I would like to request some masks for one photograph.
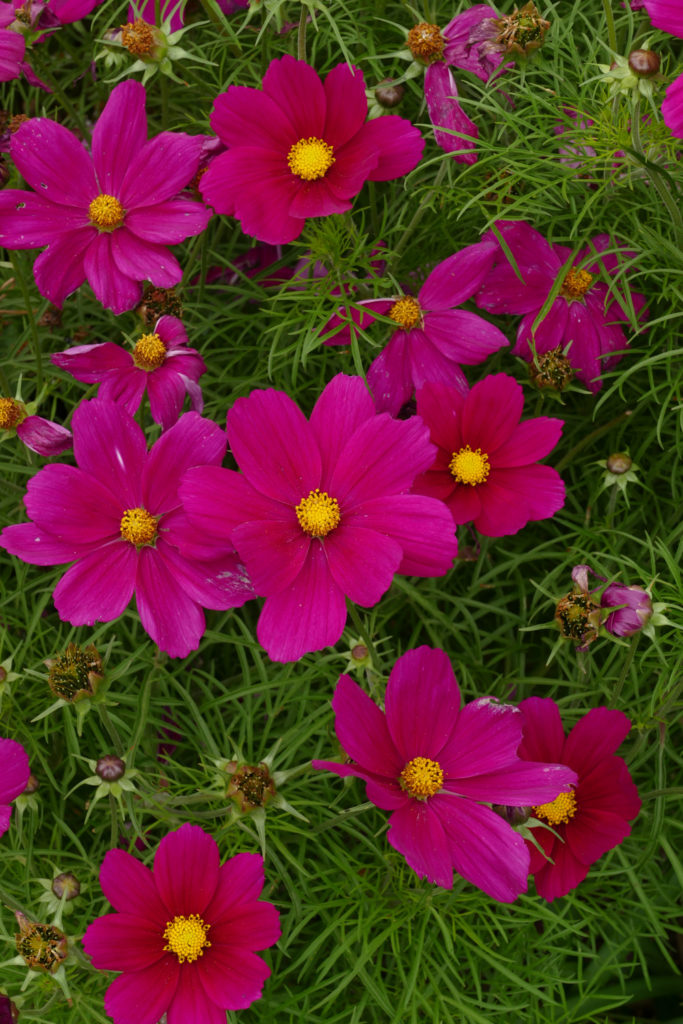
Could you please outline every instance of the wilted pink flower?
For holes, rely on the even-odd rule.
[[[21,744],[11,739],[0,738],[0,836],[4,834],[9,828],[11,813],[10,803],[25,790],[30,774],[28,755]]]
[[[102,382],[98,396],[121,404],[131,414],[136,413],[146,389],[149,396],[152,419],[167,429],[178,420],[186,393],[190,396],[192,410],[201,413],[203,408],[203,397],[198,382],[206,367],[199,353],[188,345],[188,337],[181,320],[172,316],[163,316],[156,323],[152,333],[145,333],[138,340],[132,353],[118,345],[108,342],[92,345],[75,346],[51,357],[53,363],[71,374],[75,379],[88,383]]]
[[[182,279],[182,269],[167,247],[203,230],[211,215],[202,204],[176,196],[194,175],[198,165],[201,140],[182,133],[164,132],[148,141],[145,108],[146,90],[140,83],[130,80],[115,87],[93,131],[92,156],[71,132],[50,119],[34,118],[24,123],[11,138],[11,155],[18,169],[35,192],[7,189],[0,192],[0,244],[10,249],[26,249],[49,246],[35,261],[34,272],[39,291],[57,306],[87,279],[101,304],[119,314],[140,301],[142,280],[167,289]]]
[[[332,344],[348,344],[350,328],[344,321],[350,316],[363,330],[374,320],[375,314],[386,315],[398,325],[387,345],[368,369],[368,380],[379,409],[395,415],[412,394],[427,381],[440,381],[466,388],[468,384],[459,366],[480,363],[490,354],[508,344],[508,340],[499,329],[474,313],[456,308],[476,293],[493,264],[498,249],[490,241],[468,246],[437,265],[427,278],[417,296],[399,295],[386,299],[364,300],[358,304],[359,308],[348,311],[343,309],[327,323],[325,332],[342,325],[340,332],[329,339]]]
[[[0,434],[6,430],[10,434],[13,430],[21,441],[31,450],[45,457],[55,456],[72,447],[72,436],[70,431],[56,423],[36,415],[28,415],[26,407],[20,400],[10,397],[0,397]]]
[[[620,266],[617,253],[605,252],[615,244],[607,234],[593,238],[591,244],[577,254],[569,270],[565,270],[561,288],[544,317],[534,330],[534,324],[571,252],[569,248],[548,242],[526,222],[496,221],[496,227],[515,259],[520,276],[514,270],[501,246],[493,266],[475,300],[479,306],[493,313],[523,314],[513,353],[532,363],[534,350],[539,355],[570,345],[567,356],[578,377],[595,393],[602,387],[601,374],[620,359],[628,344],[623,328],[629,321],[629,314],[598,275],[614,275]],[[637,292],[630,292],[636,316],[643,320],[645,298]],[[492,231],[483,237],[490,242],[496,239]],[[622,274],[619,281],[622,287],[625,279]],[[622,256],[633,256],[623,249]]]
[[[555,469],[538,463],[558,442],[563,426],[562,420],[542,416],[520,422],[524,402],[522,386],[504,373],[482,379],[467,393],[443,384],[426,384],[417,392],[417,411],[429,428],[431,439],[438,449],[436,461],[428,471],[417,478],[412,491],[438,497],[448,505],[456,525],[472,521],[479,532],[489,536],[502,536],[516,533],[529,522],[552,517],[564,504],[565,492],[564,483]]]
[[[15,11],[23,11],[28,17],[32,31],[45,31],[78,21],[90,14],[101,0],[12,0]]]
[[[152,871],[124,850],[112,849],[105,856],[100,873],[100,885],[116,912],[95,919],[82,938],[85,950],[96,968],[123,972],[108,987],[104,1001],[105,1010],[116,1024],[156,1024],[165,1013],[169,1024],[225,1024],[225,1011],[248,1008],[260,996],[271,969],[253,952],[273,945],[280,938],[279,913],[272,904],[258,899],[264,884],[264,862],[259,854],[239,853],[220,865],[218,844],[198,826],[185,824],[160,840]]]
[[[654,613],[650,595],[643,587],[636,585],[631,586],[614,581],[609,583],[602,592],[600,598],[601,609],[614,609],[607,617],[604,622],[605,629],[610,633],[617,636],[631,636],[639,632],[645,627]],[[591,567],[585,564],[575,566],[572,572],[572,578],[585,594],[594,594],[600,587],[590,587],[589,575],[606,584],[608,579],[593,571]]]
[[[382,712],[349,676],[341,675],[332,702],[337,738],[350,760],[343,764],[315,760],[312,767],[364,779],[368,799],[384,810],[392,811],[387,838],[419,876],[451,889],[454,870],[500,902],[512,902],[527,888],[528,858],[524,840],[502,818],[484,804],[530,804],[552,798],[576,781],[575,773],[561,764],[523,763],[516,753],[522,737],[522,716],[516,708],[486,697],[461,706],[461,694],[449,660],[445,652],[424,646],[401,655],[391,671],[386,690],[386,715]]]
[[[351,210],[351,201],[367,180],[389,180],[409,172],[420,160],[424,143],[417,129],[400,116],[384,116],[366,122],[367,104],[363,74],[357,69],[339,63],[322,82],[315,70],[307,64],[287,56],[271,61],[261,89],[233,86],[216,98],[210,125],[229,149],[212,160],[200,183],[200,192],[218,213],[230,214],[240,221],[244,232],[274,245],[297,239],[307,219]]]
[[[287,394],[273,390],[257,391],[237,400],[227,415],[227,433],[232,454],[243,472],[207,467],[187,472],[180,491],[186,512],[197,528],[191,551],[208,558],[215,546],[231,545],[238,550],[257,593],[266,599],[258,624],[258,640],[273,660],[290,661],[339,641],[347,619],[346,598],[367,608],[376,604],[390,586],[395,573],[439,577],[450,568],[457,549],[452,518],[442,502],[407,493],[416,475],[432,463],[434,451],[420,419],[403,422],[378,413],[362,379],[339,374],[327,385],[315,405],[309,421]]]
[[[557,760],[566,764],[576,772],[578,779],[550,802],[532,806],[535,817],[550,825],[560,838],[548,829],[535,828],[534,835],[544,852],[539,851],[529,842],[530,872],[534,875],[538,894],[550,901],[567,894],[584,880],[591,865],[630,834],[629,821],[637,817],[641,803],[626,764],[615,752],[631,728],[630,721],[622,712],[601,707],[592,709],[578,722],[566,738],[557,704],[552,699],[532,697],[522,701],[519,706],[524,716],[524,737],[518,753],[526,760]]]
[[[221,463],[227,442],[221,429],[193,413],[187,413],[147,451],[143,430],[121,406],[106,400],[83,401],[73,414],[74,453],[77,466],[54,464],[44,467],[29,482],[25,503],[31,522],[6,527],[0,536],[0,545],[29,564],[54,565],[74,562],[57,585],[52,597],[61,619],[79,626],[120,617],[135,592],[141,624],[158,646],[173,657],[183,657],[196,648],[206,627],[202,607],[224,609],[239,606],[254,595],[236,556],[225,546],[203,562],[181,555],[177,546],[188,526],[177,495],[180,478],[188,467]]]

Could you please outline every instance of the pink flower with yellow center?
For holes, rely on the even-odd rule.
[[[227,1010],[242,1010],[261,997],[263,985],[271,969],[254,952],[272,946],[280,937],[279,913],[271,903],[259,899],[264,883],[264,865],[261,855],[241,852],[220,865],[218,844],[198,826],[186,824],[165,836],[159,844],[151,870],[130,854],[117,848],[106,853],[100,872],[100,885],[116,912],[97,918],[88,928],[83,939],[84,949],[96,968],[123,972],[108,987],[103,1006],[115,1024],[156,1024],[165,1013],[168,1024],[225,1024]]]
[[[315,760],[312,767],[365,780],[368,799],[382,809],[391,811],[387,839],[417,874],[443,887],[452,888],[454,870],[500,902],[512,902],[526,889],[529,861],[523,838],[486,804],[532,804],[552,800],[576,781],[575,772],[559,763],[524,763],[516,753],[522,738],[522,716],[517,709],[487,697],[462,705],[459,687],[446,653],[424,646],[407,652],[396,661],[387,682],[385,715],[349,676],[341,675],[332,702],[337,738],[349,759],[343,764]]]
[[[566,737],[557,704],[552,699],[531,697],[518,705],[524,716],[524,737],[519,751],[524,760],[557,759],[574,769],[578,780],[550,802],[532,801],[532,812],[537,819],[551,826],[558,836],[546,829],[535,828],[534,835],[544,852],[539,851],[529,842],[530,873],[534,875],[538,893],[549,902],[564,895],[584,881],[591,865],[630,834],[630,823],[640,811],[641,802],[625,762],[615,753],[630,730],[631,722],[622,712],[604,707],[594,708],[581,718]]]
[[[182,279],[182,268],[167,247],[203,231],[211,214],[202,204],[177,196],[197,171],[202,140],[182,133],[164,132],[148,140],[144,86],[131,80],[116,86],[94,128],[91,154],[69,130],[47,118],[31,118],[11,138],[11,157],[33,192],[5,188],[0,194],[0,244],[9,249],[47,248],[35,261],[34,274],[39,291],[57,306],[87,279],[100,303],[117,314],[134,307],[142,295],[141,282],[147,280],[159,287],[170,288]]]
[[[309,64],[286,56],[271,61],[260,89],[234,85],[216,98],[210,125],[229,150],[213,159],[199,185],[203,197],[218,213],[229,214],[239,220],[244,232],[270,244],[288,243],[299,236],[307,219],[351,210],[351,201],[367,180],[382,181],[399,177],[416,167],[425,145],[418,130],[399,116],[383,116],[367,122],[367,102],[362,71],[338,63],[323,81]]]

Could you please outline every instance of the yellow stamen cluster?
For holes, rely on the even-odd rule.
[[[446,42],[438,26],[430,23],[421,23],[411,28],[408,34],[407,43],[413,58],[431,63],[442,58]]]
[[[413,296],[404,296],[395,302],[387,314],[389,318],[398,324],[403,330],[409,330],[417,326],[422,326],[422,312],[418,301]]]
[[[573,267],[568,272],[563,282],[561,289],[561,293],[565,298],[574,299],[578,299],[582,298],[592,285],[594,275],[584,270],[579,270]]]
[[[156,539],[158,520],[142,507],[137,507],[125,510],[120,523],[120,534],[123,539],[138,547],[150,544]]]
[[[467,445],[453,454],[449,464],[449,469],[456,482],[473,486],[486,482],[490,472],[490,466],[488,455],[479,448],[473,450]]]
[[[0,429],[13,429],[21,423],[26,416],[26,410],[22,403],[10,397],[2,397],[0,400]]]
[[[338,500],[327,493],[316,488],[310,492],[308,496],[300,501],[295,510],[300,525],[303,531],[313,537],[320,538],[326,536],[339,525],[341,517]]]
[[[125,211],[118,199],[108,194],[100,194],[89,204],[89,214],[91,222],[101,230],[112,230],[123,223]]]
[[[134,362],[137,367],[146,371],[151,371],[159,368],[164,363],[166,356],[166,347],[160,336],[155,333],[142,335],[137,342],[133,354],[133,358]]]
[[[552,826],[563,823],[567,823],[573,818],[576,813],[577,809],[576,799],[574,791],[570,791],[562,793],[551,802],[541,805],[532,807],[535,817],[544,819]]]
[[[167,941],[164,950],[175,954],[180,963],[196,961],[211,944],[207,938],[207,933],[210,927],[196,913],[188,916],[178,915],[167,923],[163,936]]]
[[[320,138],[315,137],[301,138],[290,148],[287,158],[288,165],[293,174],[305,181],[312,181],[323,177],[335,161],[333,154],[333,147]]]
[[[148,55],[154,47],[155,42],[152,28],[142,19],[138,18],[133,22],[129,22],[125,25],[121,26],[121,43],[132,55],[140,57]]]
[[[442,768],[438,762],[424,757],[415,757],[406,764],[399,777],[399,784],[410,796],[420,799],[425,799],[436,794],[442,788],[444,776]]]

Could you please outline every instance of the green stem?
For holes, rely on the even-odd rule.
[[[110,807],[110,846],[112,849],[118,847],[120,830],[119,830],[117,809],[115,799],[111,793],[108,796]]]
[[[616,506],[617,494],[618,489],[616,484],[614,484],[611,489],[608,504],[606,516],[606,521],[607,527],[611,529],[613,524],[614,514]]]
[[[396,246],[391,259],[387,267],[387,274],[391,274],[396,266],[402,253],[409,241],[427,206],[431,200],[442,181],[447,171],[447,159],[444,159],[440,166],[432,187],[423,197],[416,211]]]
[[[129,768],[134,766],[135,756],[145,728],[146,727],[151,694],[152,677],[155,673],[154,671],[147,676],[143,686],[140,703],[138,710],[138,724],[132,741],[129,755],[126,763]]]
[[[117,756],[123,758],[124,750],[122,742],[119,733],[114,725],[104,704],[98,704],[97,706],[103,725],[114,745]]]
[[[297,37],[297,56],[300,61],[306,61],[306,31],[308,12],[308,8],[302,2]]]
[[[39,333],[32,306],[30,293],[23,270],[22,258],[15,253],[10,253],[10,257],[17,281],[21,291],[25,306],[33,345],[35,353],[36,367],[36,385],[38,392],[42,388],[43,380],[42,357]]]
[[[620,675],[613,692],[611,702],[614,707],[617,704],[625,681],[627,676],[640,640],[641,633],[635,633],[632,638],[630,646],[622,667]]]
[[[671,219],[676,235],[679,247],[683,248],[683,215],[677,201],[663,176],[648,161],[645,155],[640,134],[641,121],[640,106],[640,97],[636,94],[631,121],[631,138],[634,150],[642,159],[643,170],[658,193]]]
[[[608,40],[610,48],[615,54],[618,53],[616,27],[614,17],[611,5],[611,0],[603,0],[603,6],[607,24]]]
[[[632,415],[632,410],[625,410],[623,413],[597,428],[589,434],[585,436],[556,464],[555,468],[559,472],[572,461],[574,457],[594,440],[627,418]]]
[[[347,600],[347,607],[350,618],[355,628],[359,634],[370,655],[373,667],[377,672],[379,665],[377,653],[369,633],[354,604],[349,600]]]

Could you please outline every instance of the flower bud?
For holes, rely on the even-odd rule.
[[[518,806],[500,805],[494,804],[491,809],[501,816],[507,822],[512,826],[524,824],[530,818],[532,811],[532,806]]]
[[[124,761],[116,755],[110,754],[99,758],[96,764],[95,772],[104,782],[116,782],[124,776],[126,770],[126,766]]]
[[[48,973],[54,973],[66,958],[68,954],[68,947],[66,935],[53,925],[33,923],[23,913],[16,911],[15,916],[19,925],[19,933],[15,935],[16,948],[19,954],[24,960],[30,969]]]
[[[377,101],[383,108],[390,109],[396,107],[401,101],[404,95],[405,90],[402,84],[394,84],[392,79],[386,78],[375,88],[374,94]]]
[[[628,67],[634,74],[640,77],[647,78],[652,77],[658,73],[660,66],[660,60],[659,56],[656,52],[646,49],[638,49],[631,52],[628,57]]]
[[[636,585],[628,586],[623,584],[615,583],[609,585],[603,593],[601,601],[603,608],[616,608],[605,621],[605,629],[614,635],[624,637],[631,636],[641,631],[653,615],[653,608],[650,596],[644,588]]]
[[[263,762],[256,766],[248,765],[237,766],[237,762],[232,761],[225,768],[231,777],[226,796],[234,800],[242,812],[250,811],[260,807],[265,807],[267,803],[276,793],[275,785],[272,779],[267,765]]]
[[[67,902],[76,898],[80,893],[80,883],[74,874],[68,872],[57,875],[54,879],[51,886],[52,892],[58,899],[64,898]]]
[[[23,792],[23,795],[30,795],[34,793],[39,789],[40,785],[38,778],[31,772],[27,784]]]
[[[101,658],[93,644],[83,648],[74,643],[69,643],[64,652],[55,658],[46,660],[44,664],[49,668],[48,684],[54,695],[70,703],[74,703],[79,700],[93,695],[103,675]]]
[[[625,453],[614,453],[607,458],[606,463],[606,469],[611,473],[615,475],[621,475],[629,471],[633,464],[631,457]]]

